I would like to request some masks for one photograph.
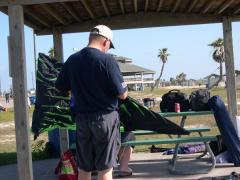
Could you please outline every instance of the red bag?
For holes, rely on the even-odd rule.
[[[57,167],[55,169],[55,175],[56,173],[59,177],[59,180],[77,180],[78,178],[78,170],[76,162],[72,153],[70,150],[68,150],[62,155],[59,162],[58,163]]]

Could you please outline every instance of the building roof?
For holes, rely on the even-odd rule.
[[[34,29],[37,34],[52,34],[52,27],[60,27],[63,33],[82,32],[88,32],[91,28],[97,24],[104,24],[109,26],[113,29],[141,28],[178,25],[199,24],[222,22],[224,16],[231,17],[233,21],[238,21],[240,18],[240,0],[0,0],[0,10],[6,14],[8,14],[8,5],[13,5],[18,4],[23,5],[24,13],[24,23]]]
[[[155,74],[155,71],[150,70],[136,65],[128,63],[123,63],[118,61],[118,64],[120,69],[124,76],[125,75],[139,74],[143,73],[144,74]]]
[[[117,62],[128,63],[132,63],[132,59],[126,57],[120,56],[114,55],[116,54],[111,54],[111,56],[113,56],[115,60],[119,61]]]

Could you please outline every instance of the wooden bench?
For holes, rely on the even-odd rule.
[[[215,166],[216,165],[215,158],[214,154],[213,154],[211,149],[209,146],[208,142],[217,140],[218,139],[214,136],[203,136],[202,132],[206,132],[211,130],[212,129],[207,127],[205,128],[190,128],[186,129],[191,132],[197,132],[199,135],[199,137],[192,137],[186,136],[182,137],[179,134],[177,138],[171,138],[173,137],[162,139],[154,139],[140,140],[130,141],[123,143],[122,142],[122,146],[134,146],[145,145],[166,144],[175,144],[175,149],[173,157],[170,164],[170,172],[176,174],[198,174],[207,173],[212,170]],[[193,170],[184,170],[176,169],[176,164],[178,157],[178,152],[179,144],[186,143],[193,143],[196,142],[203,142],[205,145],[205,152],[196,159],[199,159],[203,157],[208,153],[209,153],[210,165],[210,167],[206,169],[202,169],[191,171]],[[165,117],[181,117],[180,127],[184,127],[187,116],[196,116],[209,115],[214,114],[210,111],[200,111],[198,112],[194,111],[191,111],[187,112],[183,112],[177,113],[173,112],[167,113],[161,113],[159,114]],[[157,132],[153,131],[138,130],[133,132],[136,135],[145,135],[158,134]]]
[[[170,163],[170,167],[169,169],[171,173],[176,174],[188,175],[191,174],[201,174],[210,172],[214,167],[215,167],[216,163],[215,157],[208,143],[208,142],[212,141],[216,141],[218,139],[214,136],[203,136],[205,137],[200,136],[198,137],[182,137],[172,138],[158,139],[138,140],[130,141],[123,143],[122,142],[122,146],[136,146],[145,145],[164,144],[176,144],[178,145],[183,143],[187,143],[204,142],[206,147],[206,152],[208,152],[209,153],[210,167],[203,169],[194,170],[194,171],[190,169],[186,170],[182,169],[176,169],[176,167],[178,151],[177,152],[178,146],[176,149],[175,147],[175,152],[172,159]]]

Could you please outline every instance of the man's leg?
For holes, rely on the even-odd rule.
[[[109,168],[109,169],[101,171],[98,172],[98,180],[112,180],[112,172],[113,168]]]
[[[91,180],[91,172],[87,172],[82,170],[79,170],[78,173],[79,173],[78,176],[78,180]]]
[[[128,166],[129,162],[131,157],[132,151],[133,150],[131,146],[126,146],[128,147],[121,147],[120,151],[119,152],[119,165],[120,163],[119,168],[119,170],[122,171],[127,172],[132,171]]]

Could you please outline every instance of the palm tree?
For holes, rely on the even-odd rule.
[[[180,72],[180,74],[176,76],[176,80],[178,83],[178,84],[182,85],[183,82],[186,81],[186,74],[182,72],[181,74]]]
[[[176,81],[172,76],[169,81],[170,81],[171,85],[175,85]]]
[[[208,89],[212,89],[215,85],[216,87],[222,79],[222,65],[225,60],[224,43],[223,39],[221,38],[219,38],[210,44],[208,45],[211,46],[215,49],[214,50],[212,56],[213,60],[218,63],[220,64],[219,71],[220,71],[220,75],[218,80],[210,86],[209,85]]]
[[[48,52],[50,58],[54,58],[54,48],[50,48],[50,50]]]
[[[151,91],[153,91],[156,86],[158,86],[159,83],[162,75],[163,74],[164,66],[168,59],[168,56],[171,54],[167,53],[167,50],[169,49],[165,48],[161,48],[163,49],[159,49],[158,59],[159,58],[160,58],[163,64],[162,65],[161,71],[159,76],[155,82],[156,83],[152,86]]]

